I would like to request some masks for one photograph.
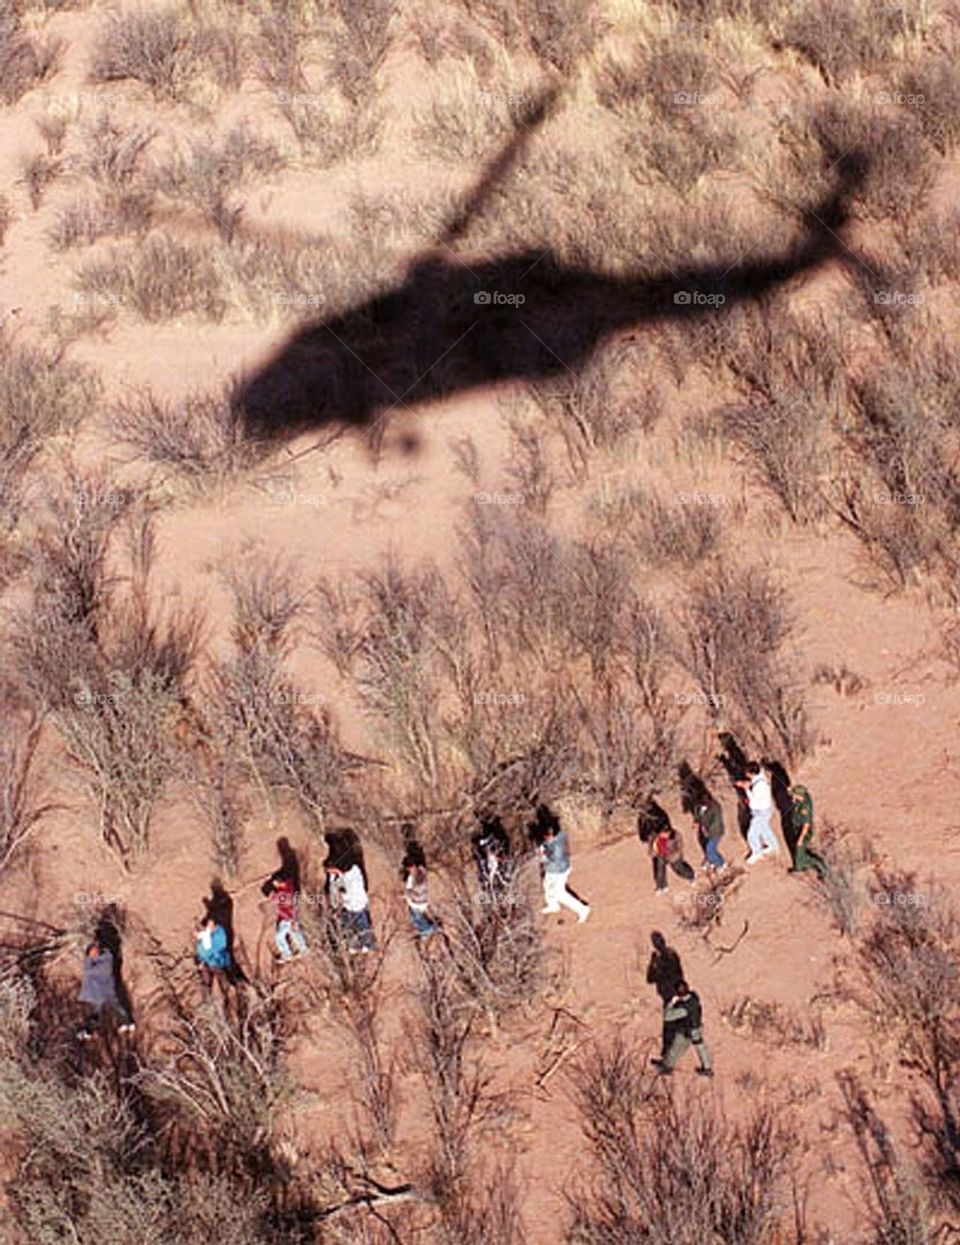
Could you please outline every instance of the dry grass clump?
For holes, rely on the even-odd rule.
[[[584,4],[581,0],[459,0],[460,6],[477,25],[513,53],[532,55],[544,66],[568,72],[588,55],[595,45],[605,25],[598,5],[591,0]]]
[[[795,11],[789,11],[782,28],[782,42],[796,50],[818,68],[828,86],[837,87],[852,77],[873,73],[890,61],[901,58],[910,44],[921,39],[926,32],[930,18],[929,6],[919,0],[899,6],[879,10],[867,0],[809,0]]]
[[[229,385],[216,392],[197,392],[175,400],[158,398],[150,389],[121,399],[112,410],[112,423],[118,440],[131,446],[143,460],[165,469],[191,486],[202,488],[225,485],[234,481],[263,458],[261,448],[244,436],[233,398],[233,388]]]
[[[26,186],[32,208],[35,212],[40,206],[48,188],[63,172],[63,162],[59,159],[42,152],[23,156],[20,163],[21,175],[20,181]]]
[[[717,1098],[657,1085],[645,1052],[619,1038],[606,1046],[596,1046],[579,1059],[569,1089],[595,1166],[595,1179],[588,1184],[584,1178],[568,1195],[571,1224],[567,1239],[580,1245],[601,1241],[669,1241],[673,1245],[691,1245],[708,1240],[735,1240],[745,1245],[764,1245],[773,1240],[790,1240],[791,1225],[783,1204],[795,1151],[787,1123],[773,1104],[758,1105],[741,1121],[730,1120]]]
[[[960,70],[952,53],[941,52],[937,55],[909,64],[898,81],[898,93],[905,97],[903,106],[918,117],[923,134],[934,149],[942,156],[951,155],[960,140]]]
[[[58,67],[63,47],[61,40],[32,37],[24,33],[21,24],[21,7],[18,0],[0,0],[0,103],[7,105],[13,104],[27,92],[52,76]]]
[[[181,242],[165,232],[154,232],[142,243],[123,250],[113,249],[104,257],[87,261],[77,272],[78,291],[94,302],[113,308],[129,307],[143,320],[154,323],[190,314],[219,323],[227,309],[221,276],[212,247]]]

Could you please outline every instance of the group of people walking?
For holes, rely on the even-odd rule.
[[[814,816],[810,790],[799,784],[789,785],[781,766],[748,760],[730,736],[724,736],[723,762],[738,798],[738,822],[749,850],[744,863],[751,866],[782,851],[771,821],[776,806],[793,861],[790,873],[813,871],[822,879],[829,872],[825,861],[812,847]],[[360,839],[352,828],[326,833],[325,897],[330,923],[327,932],[352,954],[368,954],[379,949],[370,913],[368,878]],[[670,1075],[681,1056],[692,1045],[703,1076],[713,1076],[712,1058],[704,1041],[701,1001],[685,980],[678,955],[656,931],[646,980],[656,987],[663,1005],[662,1051],[654,1061],[661,1075]],[[101,931],[86,949],[80,998],[86,1015],[78,1037],[85,1042],[97,1032],[103,1014],[115,1014],[120,1035],[135,1032],[120,978],[118,940]],[[581,924],[591,915],[590,905],[569,889],[571,862],[568,837],[556,814],[544,803],[538,804],[527,829],[540,867],[545,916],[569,909]],[[299,866],[295,852],[283,838],[279,841],[281,863],[260,888],[273,913],[275,950],[280,964],[308,954],[309,944],[301,922]],[[498,815],[480,811],[471,841],[482,903],[509,904],[516,867],[509,834]],[[690,815],[702,855],[702,872],[719,876],[730,867],[720,847],[725,834],[723,807],[702,779],[684,763],[679,770],[682,809]],[[637,832],[651,853],[655,894],[666,895],[668,870],[692,885],[696,874],[685,858],[682,841],[665,810],[651,798],[638,813]],[[400,871],[411,928],[418,941],[428,940],[444,928],[431,904],[426,854],[411,823],[401,826],[404,848]],[[204,987],[236,985],[246,979],[236,963],[232,946],[232,921],[209,902],[207,914],[197,927],[195,958]],[[232,902],[221,888],[218,896],[232,909]],[[781,786],[776,794],[770,777]]]

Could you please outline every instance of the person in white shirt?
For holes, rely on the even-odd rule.
[[[331,903],[339,911],[341,926],[351,953],[376,951],[377,943],[372,927],[365,873],[359,841],[352,831],[344,831],[340,837],[330,835],[326,836],[331,852],[324,866],[327,876]]]
[[[745,863],[752,865],[764,857],[779,853],[779,846],[771,822],[773,804],[770,784],[758,762],[752,761],[746,764],[746,776],[735,784],[746,791],[751,816],[747,839],[751,851]]]

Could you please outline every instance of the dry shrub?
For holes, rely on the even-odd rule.
[[[332,33],[332,75],[344,97],[354,107],[366,106],[379,95],[378,75],[382,69],[394,37],[396,20],[400,11],[399,0],[363,0],[362,4],[351,0],[331,0],[330,6],[337,20]]]
[[[3,692],[4,717],[7,725],[4,738],[0,744],[0,870],[6,869],[15,855],[26,843],[42,819],[54,806],[40,797],[44,778],[39,757],[43,720],[41,716],[18,702],[11,689],[5,688]]]
[[[16,103],[25,93],[52,76],[58,66],[63,46],[61,40],[30,37],[21,30],[21,7],[17,0],[0,0],[0,103],[7,105]]]
[[[303,610],[304,593],[295,587],[295,574],[290,568],[249,562],[231,569],[225,577],[233,602],[232,655],[212,663],[206,693],[208,733],[222,754],[233,757],[248,783],[260,793],[272,816],[277,795],[291,797],[314,829],[322,833],[328,813],[343,798],[346,776],[363,762],[342,750],[330,714],[297,689],[283,668],[283,658],[289,650],[294,625]]]
[[[598,6],[590,0],[585,3],[581,0],[458,0],[465,12],[512,52],[532,54],[544,67],[552,67],[566,73],[591,52],[604,27]]]
[[[853,76],[874,72],[890,61],[902,57],[905,40],[922,35],[929,19],[928,6],[919,0],[900,6],[879,10],[867,0],[810,0],[798,10],[790,12],[783,26],[783,42],[795,49],[819,69],[828,85],[837,87]]]
[[[211,247],[191,245],[177,240],[167,233],[153,233],[141,244],[126,250],[113,250],[104,258],[89,261],[78,270],[77,283],[82,293],[109,306],[130,306],[145,322],[154,323],[190,314],[217,322],[223,319],[226,309],[222,280]]]
[[[14,213],[9,201],[6,196],[0,195],[0,247],[3,246],[7,233],[14,219]]]
[[[788,763],[801,758],[810,746],[808,720],[791,647],[795,625],[787,592],[773,581],[764,569],[754,566],[735,571],[712,569],[701,577],[689,596],[684,615],[685,647],[678,656],[698,682],[710,705],[722,707],[722,715],[732,731],[752,741],[764,755],[782,755]]]
[[[760,1041],[773,1044],[778,1047],[788,1044],[820,1050],[825,1050],[826,1038],[821,1013],[816,1010],[809,1015],[788,1008],[781,1004],[752,998],[745,995],[739,996],[722,1010],[723,1017],[735,1031],[744,1032]]]
[[[85,367],[62,359],[47,350],[15,341],[10,335],[0,331],[0,471],[5,476],[14,469],[19,475],[34,458],[48,439],[74,430],[82,419],[94,410],[99,397],[99,384],[96,377]]]
[[[910,65],[899,80],[898,91],[911,99],[904,105],[919,118],[922,132],[935,150],[942,156],[950,156],[960,139],[960,71],[952,54],[942,52],[936,56]]]
[[[898,221],[909,218],[927,198],[935,171],[934,151],[922,132],[920,122],[914,114],[891,113],[888,107],[876,104],[859,104],[846,99],[832,100],[815,114],[811,122],[811,131],[831,168],[842,161],[861,175],[854,193],[854,201],[868,219]]]
[[[47,189],[59,176],[63,168],[63,162],[42,152],[31,156],[24,156],[21,161],[21,182],[26,185],[32,208],[35,212],[41,205]]]
[[[517,131],[525,111],[524,97],[518,92],[492,91],[481,85],[481,80],[474,76],[457,78],[417,115],[414,136],[419,150],[426,156],[447,160],[474,162],[488,155],[491,150]]]
[[[657,496],[635,494],[631,502],[634,518],[628,533],[629,544],[645,565],[655,568],[677,565],[690,569],[708,557],[718,552],[722,526],[719,508],[715,505],[685,502],[680,496],[672,504]]]
[[[320,168],[328,168],[347,160],[367,159],[376,154],[379,148],[386,118],[384,111],[374,106],[361,109],[349,105],[335,91],[317,92],[278,91],[277,97],[278,106],[296,136],[301,154]]]
[[[729,1119],[718,1098],[659,1086],[647,1070],[647,1054],[619,1037],[606,1046],[597,1045],[579,1061],[571,1080],[571,1096],[581,1117],[581,1127],[595,1163],[596,1177],[589,1185],[584,1180],[568,1196],[572,1218],[568,1239],[581,1245],[619,1241],[697,1245],[711,1240],[736,1241],[742,1245],[767,1245],[786,1224],[782,1201],[795,1149],[787,1121],[773,1104],[765,1103],[752,1107],[743,1118]]]
[[[254,134],[245,123],[238,123],[221,136],[210,134],[175,150],[156,174],[155,185],[160,192],[176,204],[186,204],[197,210],[226,242],[232,241],[245,205],[231,202],[237,190],[254,177],[275,171],[282,162],[276,145]]]
[[[148,463],[157,465],[195,488],[223,487],[235,481],[262,459],[263,450],[244,436],[233,399],[233,387],[229,385],[217,392],[199,392],[174,400],[161,399],[148,389],[119,400],[112,412],[112,423],[117,440],[130,446]]]
[[[108,572],[108,555],[133,497],[109,488],[103,476],[71,474],[62,492],[51,497],[49,517],[39,535],[32,606],[16,611],[11,641],[24,683],[38,711],[48,711],[98,813],[100,837],[128,868],[147,850],[155,808],[176,768],[169,730],[198,648],[200,623],[196,612],[172,611],[160,618],[151,604],[149,588],[154,549],[150,516],[142,513],[129,529],[130,584],[123,594]]]
[[[134,79],[140,81],[157,97],[175,102],[183,98],[197,69],[197,47],[193,32],[175,7],[158,9],[140,9],[112,15],[101,32],[92,56],[91,75],[95,81],[106,82]]]

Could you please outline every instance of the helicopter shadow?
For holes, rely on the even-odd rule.
[[[775,255],[751,260],[732,255],[729,264],[685,265],[636,276],[615,275],[558,261],[551,252],[522,250],[467,265],[449,248],[463,233],[493,187],[504,178],[550,110],[557,93],[555,89],[543,96],[504,151],[493,159],[440,242],[411,266],[403,283],[340,314],[299,328],[263,367],[237,387],[233,412],[247,437],[268,441],[285,439],[305,432],[351,428],[380,436],[389,413],[427,406],[463,392],[519,381],[544,381],[566,372],[576,373],[606,339],[644,324],[691,323],[703,317],[727,314],[736,304],[765,295],[794,278],[850,254],[842,238],[851,199],[866,171],[860,155],[851,152],[829,170],[830,186],[819,202],[805,211],[802,230],[794,244]]]

